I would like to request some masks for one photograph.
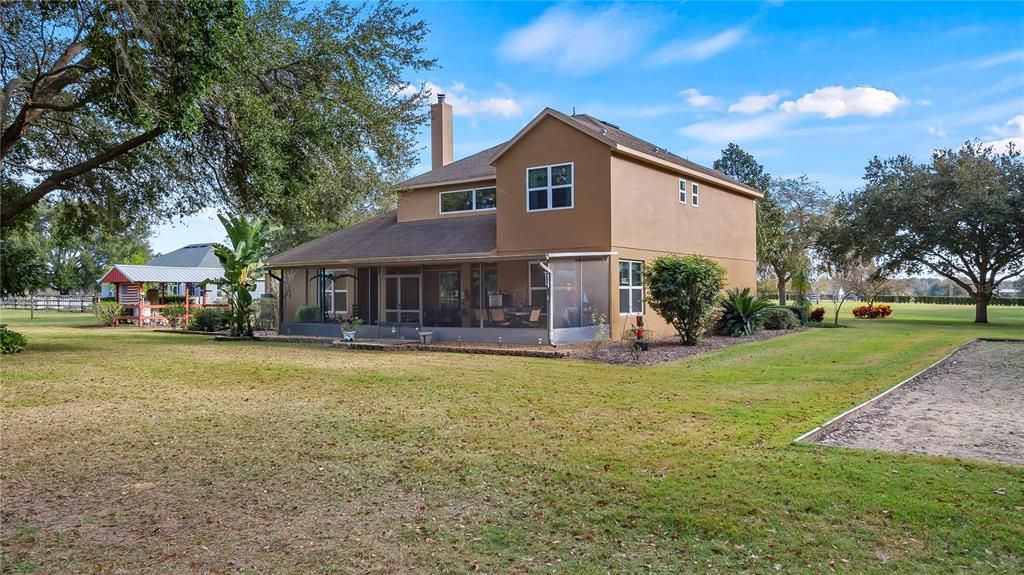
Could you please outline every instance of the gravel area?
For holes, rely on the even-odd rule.
[[[886,396],[853,414],[817,440],[821,444],[978,459],[1024,466],[1024,342],[992,341],[975,341],[963,347],[941,363],[923,373]]]
[[[636,355],[623,343],[607,343],[595,356],[592,347],[587,344],[578,344],[558,347],[565,350],[567,357],[600,361],[605,363],[643,366],[654,365],[734,345],[767,339],[804,330],[804,327],[788,330],[762,330],[750,336],[736,337],[709,335],[702,337],[700,343],[694,347],[681,345],[677,336],[667,336],[657,337],[651,340],[649,350]]]

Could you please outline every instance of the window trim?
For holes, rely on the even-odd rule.
[[[525,170],[525,205],[527,213],[564,210],[575,208],[575,184],[576,180],[575,175],[574,162],[570,161],[546,165],[532,166],[528,166]],[[570,166],[570,173],[571,183],[567,186],[562,185],[553,187],[551,179],[551,167]],[[529,184],[529,170],[543,169],[547,169],[547,185],[544,187],[531,188]],[[569,186],[570,200],[569,206],[556,207],[552,207],[553,193],[554,188],[564,188]],[[547,208],[530,209],[530,191],[547,190]]]
[[[619,259],[618,262],[620,267],[619,274],[621,274],[621,265],[624,263],[629,264],[629,286],[617,285],[619,296],[619,309],[621,310],[622,301],[621,294],[622,290],[629,291],[631,297],[633,289],[641,292],[640,311],[632,310],[632,297],[629,298],[629,305],[630,311],[625,312],[619,311],[618,316],[639,316],[644,315],[646,310],[645,291],[646,291],[642,281],[639,285],[634,285],[633,280],[633,269],[632,264],[637,263],[641,264],[641,274],[646,274],[646,262],[643,260]]]
[[[477,208],[477,192],[481,190],[495,189],[495,205],[497,202],[497,185],[492,186],[485,186],[478,188],[442,191],[438,193],[438,205],[439,215],[445,215],[460,214],[484,211],[493,211],[497,209],[496,207],[484,208]],[[443,201],[442,196],[446,194],[464,193],[469,192],[471,196],[471,208],[466,210],[443,211]]]
[[[687,182],[685,178],[679,178],[679,182],[678,197],[679,203],[685,206],[687,205]]]
[[[690,194],[692,207],[699,207],[699,184],[696,182],[692,182]]]

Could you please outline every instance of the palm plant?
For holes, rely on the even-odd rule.
[[[749,288],[745,288],[741,291],[738,287],[727,291],[721,303],[722,312],[718,331],[734,337],[753,334],[760,327],[767,310],[777,307],[768,297],[752,295]]]
[[[276,228],[260,218],[256,218],[250,221],[240,216],[217,214],[227,233],[231,246],[216,244],[213,249],[224,270],[222,279],[215,282],[224,291],[229,303],[230,328],[232,336],[244,336],[251,337],[253,333],[253,300],[251,292],[256,286],[256,278],[265,268],[264,258],[269,242],[269,234]]]

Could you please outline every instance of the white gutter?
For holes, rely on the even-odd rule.
[[[609,251],[607,252],[560,252],[544,254],[545,258],[550,259],[585,257],[607,257],[618,254],[618,252]]]

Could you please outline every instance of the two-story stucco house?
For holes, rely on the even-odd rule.
[[[672,328],[645,307],[643,279],[646,264],[663,254],[700,254],[714,259],[726,267],[730,286],[755,286],[755,201],[761,194],[719,172],[700,166],[586,114],[568,115],[546,108],[508,142],[453,162],[452,108],[441,94],[431,110],[432,170],[401,183],[397,209],[271,257],[270,266],[282,277],[281,333],[337,336],[337,321],[355,315],[364,320],[360,336],[416,338],[416,331],[431,331],[435,340],[562,344],[591,338],[602,316],[610,326],[611,337],[618,340],[639,314],[656,334],[670,334]]]

